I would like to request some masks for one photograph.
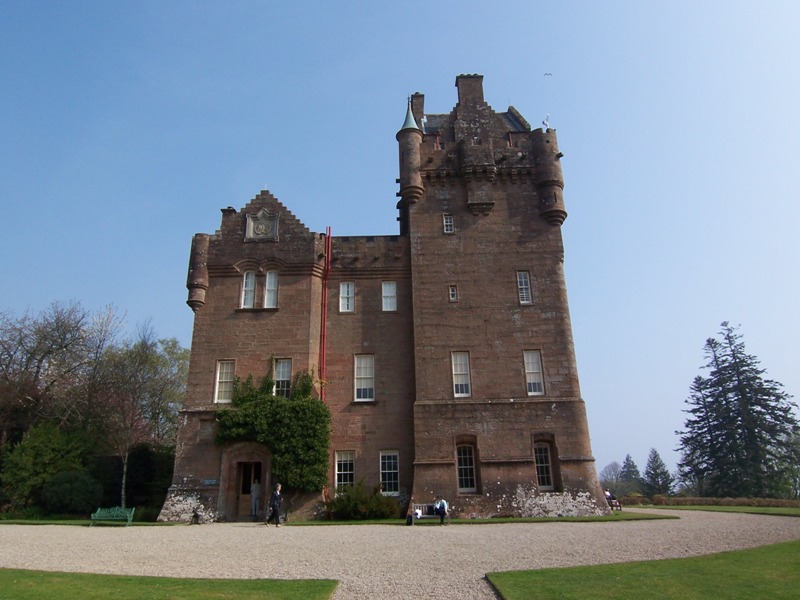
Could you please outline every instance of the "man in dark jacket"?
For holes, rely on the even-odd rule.
[[[274,520],[276,527],[280,527],[280,510],[282,501],[282,497],[280,493],[281,487],[281,483],[276,483],[274,490],[271,496],[269,505],[270,509],[270,513],[266,523],[268,524]]]

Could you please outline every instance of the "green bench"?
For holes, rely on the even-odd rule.
[[[95,522],[102,521],[126,521],[126,527],[132,523],[134,514],[135,508],[110,507],[112,508],[98,508],[95,512],[91,514],[91,527]]]

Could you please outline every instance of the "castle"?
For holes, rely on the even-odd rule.
[[[383,493],[424,502],[441,493],[459,516],[605,514],[608,509],[597,477],[575,360],[564,273],[561,227],[567,215],[562,195],[563,179],[555,130],[533,129],[513,107],[497,113],[484,100],[482,75],[457,76],[458,103],[449,114],[425,114],[423,94],[412,94],[397,140],[399,147],[398,234],[382,236],[338,237],[311,231],[268,191],[262,191],[240,210],[225,207],[218,232],[193,236],[186,301],[195,313],[187,399],[181,412],[174,478],[160,520],[179,520],[200,512],[205,520],[235,520],[249,515],[251,484],[257,479],[268,488],[272,483],[269,448],[257,442],[215,445],[216,409],[230,405],[233,377],[273,375],[276,394],[287,394],[294,372],[307,368],[325,382],[317,390],[333,414],[328,481],[332,490],[358,481],[382,487]],[[310,515],[319,498],[309,498],[294,510]]]

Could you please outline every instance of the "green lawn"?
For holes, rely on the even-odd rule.
[[[61,600],[105,600],[110,599],[143,600],[324,600],[331,598],[338,583],[332,580],[232,580],[186,579],[62,573],[5,569],[0,569],[0,597],[18,600],[39,600],[43,598],[57,598]]]
[[[660,600],[751,600],[755,598],[769,598],[773,600],[795,600],[800,597],[800,540],[752,549],[692,558],[583,567],[490,573],[486,576],[505,600],[531,599],[542,600],[585,600],[589,598],[602,598],[606,600],[640,600],[644,598]]]

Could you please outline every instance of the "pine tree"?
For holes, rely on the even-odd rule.
[[[621,469],[619,475],[621,494],[626,495],[641,492],[641,477],[638,467],[628,453],[625,458]]]
[[[655,448],[651,448],[648,459],[642,479],[642,487],[644,494],[650,497],[656,495],[668,495],[672,493],[674,485],[674,478],[671,474]]]
[[[744,497],[762,497],[779,495],[781,491],[776,482],[786,481],[787,472],[798,459],[798,449],[791,442],[797,434],[799,424],[793,413],[794,405],[780,383],[765,378],[765,370],[760,368],[757,358],[746,353],[744,343],[734,327],[725,322],[721,324],[720,339],[708,338],[704,348],[708,377],[697,376],[691,386],[684,432],[678,432],[682,457],[679,467],[681,478],[700,495]]]

